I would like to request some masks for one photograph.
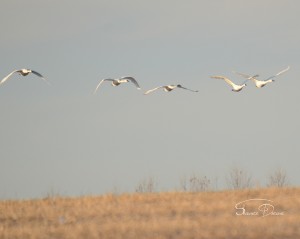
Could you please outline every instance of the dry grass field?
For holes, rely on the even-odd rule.
[[[259,189],[231,191],[191,193],[183,192],[139,193],[115,195],[110,194],[99,196],[87,196],[75,198],[53,197],[38,200],[0,201],[0,238],[26,239],[89,238],[153,238],[157,239],[168,238],[244,238],[281,238],[300,238],[300,188],[269,188],[267,189]],[[273,201],[253,200],[242,202],[248,199],[267,199]],[[244,215],[235,215],[244,213]]]

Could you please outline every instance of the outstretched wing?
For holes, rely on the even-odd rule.
[[[266,79],[267,80],[274,78],[277,76],[278,76],[284,73],[290,69],[290,66],[287,67],[287,68],[272,76]]]
[[[32,73],[40,77],[48,84],[51,84],[43,77],[45,76],[43,76],[39,73],[33,70],[31,70],[31,74]]]
[[[258,80],[256,78],[260,76],[257,74],[252,76],[251,76],[245,80],[242,84],[244,84],[248,81],[251,80],[255,82],[256,81]]]
[[[231,71],[234,73],[243,77],[247,79],[250,79],[251,77],[251,76],[246,74],[234,71]]]
[[[180,88],[194,92],[198,92],[198,90],[192,90],[184,87],[180,85],[176,86],[179,88]]]
[[[101,84],[105,81],[114,81],[114,79],[104,79],[100,80],[100,81],[97,86],[95,90],[94,91],[94,95],[96,93]]]
[[[146,95],[161,88],[164,88],[166,86],[160,86],[149,90],[144,93],[144,95]]]
[[[248,80],[251,80],[255,82],[257,80],[256,78],[260,76],[258,74],[254,75],[250,76],[252,75],[249,75],[242,73],[234,71],[232,71],[232,72],[245,78],[247,79],[241,84],[245,84]]]
[[[222,76],[211,76],[211,78],[220,79],[225,80],[225,83],[226,81],[229,85],[234,86],[235,85],[231,80],[226,77]]]
[[[252,75],[249,75],[242,73],[234,71],[232,71],[232,72],[245,78],[248,80],[255,80],[255,78],[259,76],[258,74],[254,75],[250,76]]]
[[[137,88],[138,89],[140,90],[141,89],[138,83],[135,79],[135,78],[128,76],[124,76],[126,77],[122,77],[119,79],[127,79],[131,81]]]
[[[15,70],[9,74],[1,80],[0,85],[2,84],[11,77],[14,73],[18,71],[19,70]]]

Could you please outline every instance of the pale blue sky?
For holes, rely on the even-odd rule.
[[[50,87],[35,76],[22,77],[15,75],[0,87],[1,124],[0,129],[0,199],[41,197],[52,191],[65,195],[99,194],[116,190],[120,192],[132,192],[140,181],[151,176],[157,181],[159,190],[172,190],[179,187],[180,178],[194,174],[217,178],[221,189],[224,185],[225,177],[231,167],[236,165],[248,171],[256,183],[265,186],[267,176],[278,168],[283,168],[287,173],[292,185],[300,185],[299,167],[300,149],[298,145],[300,114],[298,109],[300,80],[300,66],[299,45],[300,39],[299,16],[300,2],[295,0],[281,1],[242,1],[238,0],[218,1],[142,1],[138,0],[114,1],[71,1],[3,0],[0,9],[0,27],[1,31],[0,48],[1,58],[0,79],[15,69],[30,68],[42,73],[51,83]],[[235,70],[251,74],[260,74],[262,80],[288,66],[292,68],[263,89],[256,89],[251,81],[241,93],[233,93],[224,82],[208,77],[215,74],[226,75],[238,83],[244,80],[230,72]],[[101,78],[118,77],[131,74],[138,80],[143,90],[139,91],[130,84],[113,87],[103,83],[96,96],[91,94]],[[177,90],[170,93],[156,92],[145,97],[142,91],[161,85],[178,83],[193,89],[198,89],[199,93]]]

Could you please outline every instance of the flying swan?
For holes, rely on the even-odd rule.
[[[246,83],[249,79],[246,80],[243,84],[239,85],[234,83],[229,79],[227,77],[221,76],[211,76],[211,78],[220,79],[224,80],[227,83],[232,87],[232,91],[237,92],[241,91],[246,85],[247,87]],[[259,75],[256,75],[252,77],[256,77]]]
[[[27,76],[30,73],[32,73],[38,76],[44,80],[45,82],[49,84],[47,80],[39,73],[33,70],[29,69],[21,69],[19,70],[15,70],[9,74],[1,80],[0,85],[2,84],[10,78],[14,73],[18,73],[23,76]]]
[[[111,78],[100,80],[100,81],[97,86],[94,92],[94,94],[96,93],[101,84],[105,81],[111,81],[112,86],[117,86],[123,83],[132,82],[137,88],[139,90],[141,89],[138,83],[134,78],[129,76],[124,76],[126,77],[122,77],[117,79],[111,79]]]
[[[150,93],[159,89],[163,89],[165,92],[169,92],[175,89],[175,88],[179,88],[187,90],[194,92],[198,92],[198,90],[193,90],[186,88],[179,84],[177,85],[170,85],[160,86],[149,90],[144,93],[144,95],[146,95]]]
[[[241,73],[233,71],[235,73],[243,77],[249,79],[247,80],[252,80],[255,84],[257,88],[261,88],[265,86],[267,84],[276,81],[272,78],[274,78],[284,73],[290,69],[289,65],[287,68],[272,76],[271,76],[265,80],[259,80],[255,78],[257,76],[254,76],[252,77],[246,74]]]

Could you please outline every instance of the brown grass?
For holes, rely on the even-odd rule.
[[[182,192],[169,192],[145,194],[138,193],[132,194],[93,196],[74,198],[53,197],[37,200],[11,201],[0,201],[0,238],[28,239],[77,238],[153,238],[157,239],[164,238],[262,238],[300,238],[300,188],[270,188],[266,189],[233,191],[190,193]],[[262,198],[271,200],[276,212],[284,212],[282,216],[237,216],[235,207],[236,203],[252,198]],[[247,210],[256,210],[258,206],[247,203]]]

